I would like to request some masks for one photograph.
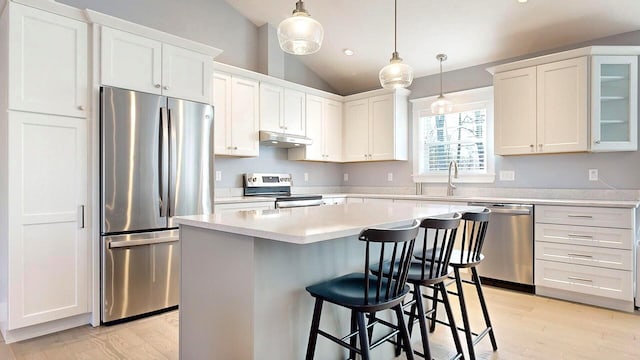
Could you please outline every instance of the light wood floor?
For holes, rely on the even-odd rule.
[[[485,292],[496,333],[499,349],[496,353],[492,351],[488,337],[477,346],[477,353],[480,359],[578,359],[582,360],[593,359],[640,359],[640,315],[614,311],[498,289],[485,286]],[[29,359],[89,359],[93,360],[108,359],[177,359],[178,321],[178,311],[115,326],[94,328],[88,326],[9,345],[0,342],[0,360]],[[435,359],[443,359],[452,354],[453,344],[447,329],[440,325],[430,337]],[[466,289],[470,299],[474,323],[480,323],[481,318],[477,303],[471,295],[472,287]],[[422,347],[416,342],[416,349]]]

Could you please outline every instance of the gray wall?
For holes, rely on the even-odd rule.
[[[342,174],[341,170],[343,165],[339,164],[312,162],[291,161],[287,160],[287,150],[264,146],[260,146],[260,158],[243,158],[215,156],[215,171],[222,171],[222,180],[215,183],[217,187],[227,188],[230,187],[242,187],[242,179],[241,174],[249,172],[262,172],[291,173],[293,178],[294,186],[336,186],[341,185]],[[308,182],[304,182],[304,173],[308,173],[309,178]]]
[[[496,180],[495,184],[477,185],[459,185],[465,186],[532,188],[569,188],[602,189],[612,188],[625,189],[640,189],[640,152],[614,152],[610,153],[592,153],[518,156],[496,156],[495,170],[497,175],[502,170],[515,170],[515,181],[503,182]],[[445,93],[488,86],[492,85],[492,77],[485,69],[491,66],[534,56],[591,45],[640,45],[640,31],[635,31],[570,46],[492,63],[472,67],[445,73],[443,79]],[[352,164],[345,165],[343,171],[349,174],[349,186],[413,186],[411,176],[413,169],[411,160],[404,162],[391,162]],[[438,75],[434,75],[415,79],[410,89],[412,99],[437,95],[439,91]],[[601,182],[588,182],[588,172],[589,168],[598,168]],[[394,182],[388,182],[386,178],[388,172],[394,172]],[[412,122],[412,109],[409,113],[410,125]]]

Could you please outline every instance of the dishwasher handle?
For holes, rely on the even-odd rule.
[[[468,206],[481,206],[490,209],[492,213],[500,214],[517,215],[532,215],[533,205],[525,204],[515,204],[493,203],[469,203]]]

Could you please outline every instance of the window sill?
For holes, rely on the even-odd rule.
[[[459,177],[454,180],[455,183],[495,183],[495,174],[460,174]],[[427,175],[423,174],[421,175],[413,175],[413,181],[416,183],[448,183],[448,174]]]

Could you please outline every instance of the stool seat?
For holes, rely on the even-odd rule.
[[[365,299],[365,282],[364,280],[365,274],[361,273],[352,273],[307,287],[306,290],[313,296],[335,304],[365,312],[375,312],[382,308],[390,308],[402,302],[404,296],[411,290],[407,284],[398,296],[386,300],[383,296],[376,300],[376,290],[378,277],[372,274],[369,275],[369,288],[368,295]],[[388,278],[382,278],[382,288],[386,288],[389,284]],[[395,281],[391,280],[391,287],[395,286]]]
[[[441,276],[433,275],[435,276],[430,276],[432,267],[434,269],[434,273],[439,265],[434,265],[430,263],[425,263],[424,266],[421,262],[413,260],[410,265],[408,273],[407,282],[420,284],[424,286],[442,281],[448,277],[453,272],[453,268],[449,265],[447,268],[446,274]],[[383,262],[382,271],[385,275],[389,273],[390,262]],[[375,265],[370,268],[373,274],[378,274],[379,265]],[[398,268],[399,264],[395,263],[394,269]]]
[[[473,251],[462,250],[454,249],[452,252],[451,258],[449,264],[450,266],[458,268],[466,268],[478,265],[484,258],[484,254],[477,254],[475,261],[474,259]]]

